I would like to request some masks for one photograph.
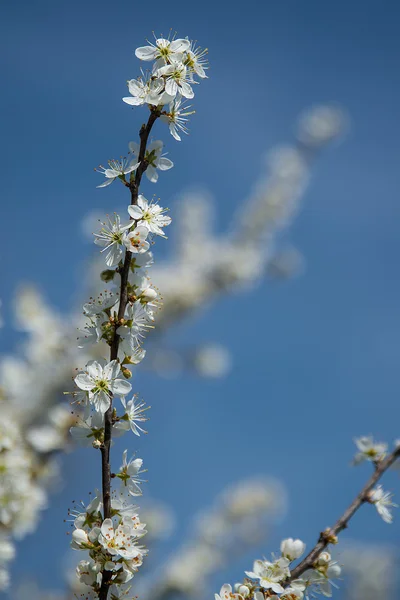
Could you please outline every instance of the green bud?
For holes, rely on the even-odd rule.
[[[123,375],[126,379],[130,379],[132,375],[131,371],[125,367],[121,367],[123,368],[121,370]]]
[[[115,270],[109,269],[102,271],[100,275],[101,280],[105,282],[109,282],[113,280],[115,276]]]

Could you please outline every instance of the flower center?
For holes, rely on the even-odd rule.
[[[108,381],[103,379],[97,379],[96,382],[96,389],[99,391],[108,391]]]

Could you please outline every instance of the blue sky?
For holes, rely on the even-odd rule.
[[[144,118],[121,102],[127,79],[137,76],[139,65],[133,52],[153,31],[167,33],[171,28],[209,48],[210,79],[197,88],[190,136],[179,145],[160,127],[156,134],[165,140],[175,168],[161,177],[156,191],[174,212],[174,197],[189,186],[202,185],[211,191],[217,202],[217,229],[223,229],[259,174],[263,154],[280,142],[290,141],[296,115],[312,103],[336,101],[348,109],[352,119],[351,131],[341,146],[330,148],[320,160],[300,214],[291,229],[290,239],[304,254],[308,268],[301,277],[278,285],[264,284],[251,294],[228,298],[178,329],[179,340],[188,343],[213,339],[229,346],[236,365],[229,378],[215,382],[195,380],[192,376],[166,382],[155,377],[140,377],[140,392],[153,407],[149,435],[137,445],[149,469],[149,492],[174,506],[182,519],[178,539],[194,511],[206,504],[227,484],[247,474],[265,473],[281,477],[290,490],[290,513],[265,554],[276,549],[281,536],[300,536],[311,544],[320,530],[334,520],[366,478],[366,470],[351,471],[352,436],[369,433],[390,441],[399,436],[400,284],[398,275],[400,159],[399,8],[397,2],[327,2],[289,0],[224,4],[206,0],[196,5],[119,2],[32,2],[16,0],[1,7],[0,37],[2,141],[3,195],[1,227],[3,300],[6,305],[21,280],[35,280],[56,307],[70,309],[82,272],[80,262],[89,251],[78,227],[82,216],[92,209],[110,211],[123,202],[123,189],[95,190],[99,180],[92,167],[124,152]],[[40,582],[46,582],[35,551],[43,538],[56,550],[50,561],[56,585],[62,580],[60,557],[67,542],[62,521],[71,499],[77,494],[85,499],[98,480],[93,459],[76,476],[77,460],[91,460],[83,453],[67,457],[64,475],[75,478],[71,489],[57,496],[57,505],[44,514],[42,533],[25,539],[15,574],[39,572]],[[394,542],[399,536],[399,520],[390,528],[367,508],[355,520],[349,536],[369,540]],[[4,329],[0,350],[7,351],[14,345],[10,328]],[[400,486],[398,475],[388,475],[387,486],[398,494]],[[231,576],[234,580],[247,565],[241,564]],[[168,252],[168,241],[158,252]]]

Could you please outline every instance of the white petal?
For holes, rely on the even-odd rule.
[[[146,175],[150,182],[156,183],[158,179],[158,174],[156,168],[155,168],[151,165],[149,165],[146,170]]]
[[[144,91],[144,87],[143,83],[135,79],[131,79],[133,80],[128,81],[128,87],[129,93],[133,95],[134,96],[141,96],[143,89]]]
[[[181,92],[183,97],[190,99],[194,97],[194,93],[192,88],[188,83],[183,81],[181,84]]]
[[[165,171],[163,170],[168,170],[173,167],[173,162],[167,158],[163,157],[161,157],[158,162],[157,168],[158,167],[160,170]]]
[[[178,91],[178,86],[175,80],[171,79],[168,79],[166,83],[166,88],[165,88],[167,93],[172,96],[175,97]]]
[[[114,538],[114,529],[112,519],[108,518],[103,521],[103,522],[101,526],[101,534],[107,539]]]
[[[132,388],[132,386],[128,381],[121,379],[116,379],[111,385],[111,389],[113,393],[119,396],[123,396],[128,395]]]
[[[160,38],[156,39],[156,44],[158,48],[165,48],[169,46],[170,44],[169,40],[168,40],[164,38]]]
[[[139,153],[140,147],[137,143],[132,141],[132,142],[129,143],[129,149],[133,154],[138,155]]]
[[[84,373],[79,373],[75,378],[75,382],[77,386],[81,389],[86,391],[90,391],[94,386],[95,385],[93,381],[89,376],[88,374]]]
[[[110,249],[106,256],[106,265],[109,267],[114,267],[118,265],[121,259],[123,252],[120,246],[116,244],[113,244]]]
[[[132,172],[133,171],[135,171],[140,164],[140,162],[135,162],[136,159],[134,158],[125,169],[124,172],[124,174],[128,174]]]
[[[127,484],[129,494],[130,494],[133,496],[138,496],[142,495],[142,491],[137,483],[136,483],[132,481],[128,481]]]
[[[103,373],[103,369],[102,365],[98,362],[94,360],[92,360],[87,363],[86,367],[90,377],[94,379],[98,379],[102,377]]]
[[[176,127],[174,123],[170,123],[169,128],[171,134],[177,141],[181,141],[181,138]]]
[[[110,405],[110,398],[108,394],[104,391],[102,390],[93,395],[93,396],[90,400],[94,407],[97,412],[104,413],[107,411]]]
[[[108,178],[101,184],[95,187],[99,188],[102,188],[107,186],[111,184],[115,179]]]
[[[122,100],[126,103],[130,105],[137,106],[143,104],[144,104],[144,100],[142,98],[136,97],[123,97]]]
[[[104,375],[107,380],[111,380],[116,378],[120,372],[120,366],[117,360],[113,360],[105,366],[104,371]]]
[[[157,52],[157,48],[150,46],[143,46],[145,47],[140,47],[135,50],[135,54],[138,59],[145,61],[150,61],[155,59]]]
[[[127,472],[130,477],[134,477],[137,475],[141,468],[143,464],[143,459],[138,458],[130,462]]]
[[[85,446],[90,446],[94,438],[91,431],[88,427],[70,427],[70,433],[76,443]]]
[[[138,197],[138,205],[143,211],[147,210],[148,206],[148,203],[145,197],[141,194]]]
[[[129,206],[128,207],[128,212],[131,217],[135,220],[139,220],[142,218],[143,214],[143,212],[141,208],[135,205],[131,205]]]
[[[185,39],[177,39],[173,41],[172,41],[170,45],[170,50],[173,52],[181,52],[179,53],[186,52],[190,47],[190,41]]]
[[[156,154],[160,152],[162,152],[161,151],[163,147],[163,142],[160,140],[156,140],[152,142],[151,142],[148,147],[148,152],[151,152],[152,150],[156,150]]]
[[[198,76],[202,78],[207,78],[207,76],[202,65],[198,64],[197,64],[195,68],[195,70]]]

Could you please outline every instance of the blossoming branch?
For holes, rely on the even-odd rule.
[[[88,321],[78,337],[79,347],[104,341],[109,347],[109,359],[91,360],[75,378],[77,390],[71,392],[74,402],[82,411],[79,421],[71,430],[72,436],[80,443],[101,450],[102,488],[82,511],[71,511],[75,528],[72,535],[72,548],[88,552],[88,558],[79,562],[76,572],[80,582],[88,587],[88,593],[95,593],[100,600],[106,600],[109,592],[114,599],[130,591],[126,586],[140,567],[148,551],[139,542],[146,533],[145,524],[141,523],[137,506],[130,503],[129,498],[141,495],[142,458],[129,459],[127,449],[123,453],[122,464],[118,472],[112,472],[110,458],[112,437],[130,431],[137,435],[143,432],[142,423],[146,421],[144,404],[135,397],[125,399],[132,391],[130,368],[142,361],[146,353],[142,345],[148,331],[154,326],[155,314],[161,303],[158,291],[148,278],[146,270],[154,262],[150,247],[157,236],[165,238],[164,228],[171,224],[171,219],[157,202],[146,199],[140,191],[143,174],[152,183],[158,182],[159,172],[170,170],[174,163],[163,154],[163,141],[149,139],[154,125],[158,119],[167,123],[172,136],[180,142],[180,133],[187,133],[188,109],[184,100],[194,98],[193,86],[206,76],[206,52],[187,39],[158,39],[149,45],[136,49],[136,57],[152,63],[151,69],[127,84],[131,96],[122,99],[130,106],[147,106],[150,115],[139,131],[139,143],[130,141],[128,158],[108,161],[107,167],[98,167],[106,179],[97,187],[106,187],[118,179],[131,193],[126,219],[116,214],[95,234],[95,244],[101,247],[107,268],[101,274],[101,280],[117,285],[84,304],[83,309]],[[121,483],[118,496],[111,484],[112,479]],[[114,404],[114,398],[121,399],[121,413]]]
[[[383,475],[400,458],[400,440],[396,440],[394,450],[388,454],[387,443],[376,443],[370,435],[354,440],[359,451],[352,462],[356,465],[366,461],[372,462],[375,470],[363,488],[335,524],[321,532],[317,543],[303,560],[295,566],[291,565],[304,554],[306,546],[301,540],[289,538],[282,541],[280,547],[281,554],[277,559],[274,555],[272,560],[255,560],[252,571],[246,571],[247,578],[242,582],[236,584],[234,593],[230,584],[223,584],[219,594],[215,594],[215,600],[300,600],[313,598],[318,594],[331,598],[334,588],[338,587],[334,580],[341,576],[341,567],[331,556],[327,548],[338,543],[338,534],[347,527],[350,520],[362,505],[367,503],[374,505],[378,513],[386,523],[391,523],[393,519],[390,508],[398,506],[392,502],[392,494],[383,490],[382,486],[377,484]]]

